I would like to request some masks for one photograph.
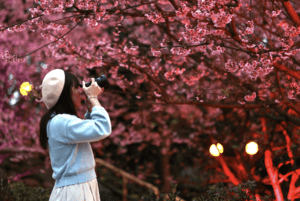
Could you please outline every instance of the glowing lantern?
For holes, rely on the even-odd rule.
[[[213,143],[210,147],[210,149],[209,152],[210,150],[211,155],[216,157],[220,155],[220,153],[223,153],[223,147],[219,142],[216,147],[215,143],[214,145]]]
[[[29,94],[26,92],[30,92],[32,89],[31,85],[27,82],[23,82],[21,86],[20,87],[20,92],[23,96],[27,96]]]
[[[258,146],[256,142],[250,141],[252,142],[247,143],[246,148],[245,146],[246,152],[247,153],[250,155],[253,155],[257,153],[258,151]]]

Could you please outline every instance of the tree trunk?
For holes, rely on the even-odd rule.
[[[170,193],[172,188],[171,187],[170,183],[170,179],[172,176],[170,170],[170,154],[169,147],[165,147],[166,150],[167,148],[167,153],[165,154],[162,153],[161,164],[162,172],[163,186],[161,192],[162,193]]]

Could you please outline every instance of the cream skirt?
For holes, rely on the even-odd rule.
[[[52,189],[51,195],[49,201],[101,201],[98,187],[98,183],[96,179],[95,177],[95,179],[82,183],[78,184],[70,185],[58,188],[54,186],[53,191]]]

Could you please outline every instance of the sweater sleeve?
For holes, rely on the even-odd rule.
[[[73,115],[65,114],[61,114],[57,119],[58,122],[54,125],[57,135],[55,136],[55,140],[65,143],[72,143],[70,144],[85,142],[91,142],[98,141],[107,137],[112,133],[110,118],[106,110],[101,106],[94,106],[90,115],[92,119],[83,120]]]
[[[91,115],[89,114],[92,114],[87,111],[84,116],[85,119],[91,119]]]

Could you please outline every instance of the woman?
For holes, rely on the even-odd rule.
[[[109,116],[107,112],[100,104],[96,95],[103,93],[104,88],[100,88],[93,77],[91,86],[87,88],[83,80],[83,90],[85,95],[88,99],[87,103],[90,107],[88,111],[85,115],[85,120],[78,118],[76,108],[80,107],[81,101],[81,94],[78,90],[79,82],[75,76],[60,69],[56,69],[51,71],[44,77],[42,85],[42,99],[49,111],[42,117],[40,124],[40,144],[46,150],[48,144],[51,163],[53,171],[52,177],[55,179],[55,185],[51,193],[49,201],[100,201],[100,197],[95,170],[95,162],[90,142],[98,141],[105,138],[111,134],[111,124]]]

